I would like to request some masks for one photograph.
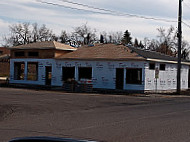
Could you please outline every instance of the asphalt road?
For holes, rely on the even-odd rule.
[[[0,142],[6,142],[12,138],[26,136],[51,136],[95,140],[109,142],[190,142],[190,97],[186,96],[180,96],[172,97],[174,96],[155,95],[143,97],[119,95],[87,94],[78,94],[48,91],[41,91],[21,89],[5,88],[0,88]]]

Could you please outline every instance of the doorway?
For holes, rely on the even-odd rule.
[[[46,85],[51,85],[52,75],[52,67],[50,66],[46,66],[45,71],[46,75],[45,79],[46,78],[45,86]]]
[[[124,80],[124,69],[122,68],[117,68],[116,71],[116,89],[123,90]]]

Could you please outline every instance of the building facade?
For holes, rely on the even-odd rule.
[[[10,50],[4,47],[0,47],[0,77],[8,77],[10,72],[10,62],[9,64],[10,58]]]
[[[10,65],[11,70],[10,73],[10,83],[15,83],[33,85],[46,85],[57,86],[62,87],[66,83],[72,80],[74,80],[80,84],[89,81],[92,85],[94,89],[115,89],[119,90],[142,91],[160,91],[175,90],[177,85],[177,65],[176,58],[171,57],[163,55],[157,55],[158,53],[147,51],[143,51],[139,49],[132,48],[126,47],[122,45],[106,44],[101,44],[96,46],[90,47],[82,47],[77,50],[66,50],[69,52],[48,58],[33,58],[25,57],[21,58],[17,56],[17,58],[11,58]],[[181,75],[181,89],[188,89],[189,67],[189,62],[183,60],[182,64]],[[156,58],[150,58],[149,56],[154,57]],[[15,49],[12,51],[17,52]],[[27,49],[23,50],[26,51]]]

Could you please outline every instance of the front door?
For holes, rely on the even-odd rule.
[[[51,85],[52,75],[52,67],[50,66],[46,66],[46,72],[45,70],[46,74],[46,80],[45,84],[47,85]]]
[[[124,69],[120,68],[117,68],[116,71],[116,89],[118,89],[123,90],[124,80]]]

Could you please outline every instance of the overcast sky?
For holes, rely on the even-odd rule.
[[[142,40],[145,37],[151,38],[156,38],[157,33],[157,28],[162,27],[167,29],[172,25],[177,29],[177,22],[168,22],[170,21],[177,21],[178,9],[178,0],[156,0],[158,1],[150,0],[118,0],[114,1],[108,0],[68,0],[70,2],[74,2],[80,4],[91,6],[112,11],[111,14],[99,14],[101,13],[105,13],[106,11],[94,9],[85,6],[73,4],[66,2],[67,0],[0,0],[0,44],[3,42],[1,37],[8,34],[9,30],[8,26],[12,24],[27,22],[34,23],[38,23],[39,25],[46,24],[47,27],[53,30],[55,34],[59,35],[63,29],[69,32],[73,31],[73,27],[79,26],[86,23],[92,28],[96,28],[98,33],[102,31],[112,32],[117,31],[123,31],[128,30],[131,32],[133,39],[137,38]],[[190,25],[190,0],[184,0],[183,5],[183,19],[186,24]],[[118,16],[122,14],[130,14],[140,16],[151,17],[159,19],[165,19],[169,21],[167,22],[140,18],[135,17],[123,16]],[[190,27],[183,24],[183,37],[190,42]],[[56,4],[60,5],[53,5],[42,3],[43,2],[47,2]],[[73,9],[65,8],[68,7],[80,9],[84,9],[85,11]]]

